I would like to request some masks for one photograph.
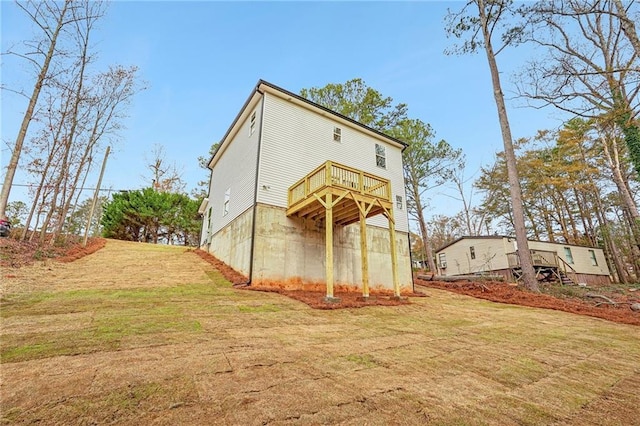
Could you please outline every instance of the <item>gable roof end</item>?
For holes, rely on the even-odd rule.
[[[340,120],[360,128],[365,131],[400,147],[403,151],[407,148],[408,144],[402,141],[350,118],[311,101],[301,96],[261,79],[260,79],[252,91],[221,140],[218,147],[208,162],[208,167],[211,169],[213,165],[213,160],[223,147],[227,148],[225,143],[240,119],[257,95],[262,96],[266,92],[270,92],[286,99],[305,106],[310,109],[315,110],[323,115],[330,114]]]

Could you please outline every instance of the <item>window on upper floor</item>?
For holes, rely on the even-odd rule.
[[[255,132],[256,122],[256,111],[255,111],[251,114],[250,121],[250,136]]]
[[[223,211],[223,216],[225,216],[227,215],[229,211],[230,195],[230,188],[226,190],[224,198]]]
[[[341,128],[337,127],[334,127],[333,132],[333,140],[337,142],[341,142],[341,136],[342,136],[341,132]]]
[[[375,144],[376,165],[379,167],[387,169],[386,168],[386,150],[385,146],[379,144]]]
[[[594,250],[587,250],[589,251],[589,255],[591,260],[591,265],[594,266],[598,266],[596,255]]]

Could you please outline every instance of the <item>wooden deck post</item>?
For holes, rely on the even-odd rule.
[[[362,206],[359,205],[360,237],[361,258],[362,268],[362,275],[363,297],[368,299],[369,295],[369,281],[368,258],[368,250],[366,228],[366,216],[365,212],[366,207],[366,203],[362,201]],[[355,201],[359,204],[361,202]]]
[[[334,297],[334,278],[333,255],[333,195],[329,192],[326,196],[326,202],[325,207],[326,211],[325,222],[325,243],[326,265],[326,300],[332,300]]]
[[[395,222],[393,212],[393,205],[388,212],[389,216],[388,217],[389,228],[390,242],[391,260],[393,281],[394,294],[396,297],[400,297],[400,289],[398,277],[397,264],[397,252],[395,236]]]

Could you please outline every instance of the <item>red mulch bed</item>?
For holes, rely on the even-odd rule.
[[[249,290],[278,293],[288,297],[302,302],[315,309],[331,310],[335,309],[354,308],[360,308],[368,306],[397,306],[410,304],[408,296],[416,297],[427,296],[421,293],[417,294],[412,293],[406,294],[399,298],[393,297],[393,292],[385,290],[374,290],[370,291],[370,297],[365,300],[360,289],[350,289],[342,288],[334,292],[334,297],[340,300],[335,302],[326,302],[324,299],[326,295],[326,289],[321,290],[312,285],[310,289],[289,289],[276,287],[260,286],[245,286],[241,288]]]
[[[635,325],[640,325],[640,313],[632,311],[627,303],[614,306],[609,304],[596,306],[588,302],[577,299],[561,299],[545,294],[533,293],[515,286],[500,282],[452,282],[428,281],[416,279],[416,284],[426,287],[440,289],[491,301],[501,303],[556,310],[595,317],[619,323]]]
[[[87,247],[83,247],[81,241],[69,242],[63,245],[50,245],[47,240],[42,246],[37,242],[21,241],[15,238],[0,238],[0,266],[6,267],[17,268],[29,265],[39,260],[52,259],[63,262],[70,262],[95,252],[105,246],[106,240],[102,238],[90,238],[87,243]]]
[[[369,306],[394,306],[410,304],[408,297],[425,297],[424,293],[411,293],[403,294],[401,298],[394,298],[392,290],[371,290],[369,300],[364,300],[360,289],[336,285],[334,296],[341,300],[336,303],[328,303],[324,301],[326,291],[323,285],[304,285],[299,282],[289,283],[274,282],[262,283],[258,285],[248,285],[248,278],[239,273],[209,253],[197,248],[196,254],[216,267],[226,279],[230,281],[236,288],[256,291],[273,292],[281,294],[304,303],[315,309],[323,309],[327,310],[349,308],[357,308]]]
[[[596,317],[615,322],[640,326],[640,314],[631,310],[628,305],[602,305],[598,306],[576,299],[561,299],[548,295],[535,293],[501,282],[452,282],[428,281],[416,279],[415,283],[421,286],[446,290],[495,302],[555,310]],[[290,282],[266,282],[247,286],[248,279],[209,253],[198,249],[194,252],[212,264],[237,288],[258,291],[275,292],[302,302],[316,309],[329,309],[356,308],[368,306],[395,306],[409,304],[409,297],[427,296],[420,292],[402,294],[402,298],[394,298],[391,290],[372,290],[370,300],[363,300],[360,289],[336,285],[334,295],[341,300],[337,303],[324,302],[325,290],[322,284],[302,284],[298,279]]]
[[[84,248],[81,243],[77,243],[73,245],[70,249],[66,251],[65,255],[55,259],[58,261],[65,263],[71,262],[78,259],[91,254],[103,248],[106,244],[106,239],[102,238],[90,238],[87,242],[87,244]]]
[[[208,252],[198,249],[194,250],[194,252],[203,259],[210,263],[220,271],[223,276],[235,286],[247,285],[249,279],[233,269],[223,262],[219,260]]]

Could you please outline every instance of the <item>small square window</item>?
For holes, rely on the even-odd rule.
[[[337,142],[341,142],[341,128],[338,127],[334,127],[333,134],[333,140]]]
[[[386,148],[382,145],[376,144],[375,147],[376,161],[376,165],[379,167],[387,169],[386,168]]]
[[[403,207],[403,200],[402,196],[397,195],[396,198],[396,204],[397,208],[401,210]]]
[[[470,255],[471,259],[475,259],[476,257],[475,250],[474,246],[470,246]]]
[[[250,121],[250,135],[251,135],[255,132],[256,122],[256,112],[254,111],[251,116]]]

